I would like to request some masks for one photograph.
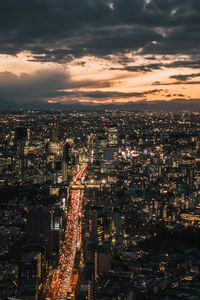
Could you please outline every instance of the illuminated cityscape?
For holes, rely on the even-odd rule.
[[[0,181],[0,212],[1,216],[0,239],[0,251],[1,255],[0,268],[0,299],[47,299],[95,300],[120,299],[134,300],[143,299],[199,299],[200,295],[199,281],[200,277],[200,191],[200,114],[184,112],[180,113],[169,113],[114,111],[72,112],[58,111],[50,112],[34,111],[1,112],[0,161],[1,176]]]
[[[200,300],[200,0],[3,0],[0,7],[0,300]]]

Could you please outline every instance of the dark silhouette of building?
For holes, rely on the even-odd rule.
[[[41,252],[34,251],[29,253],[24,257],[24,258],[20,260],[19,265],[19,288],[18,295],[21,299],[32,300],[37,300],[38,298],[38,287],[40,283],[42,276],[42,272],[41,263],[42,265],[41,258]]]
[[[34,242],[40,244],[42,243],[45,247],[47,252],[46,251],[47,259],[51,261],[52,255],[52,230],[51,230],[53,222],[53,210],[52,212],[49,208],[43,207],[34,207],[29,211],[28,218],[27,227],[27,231],[33,243]]]
[[[70,144],[68,143],[67,143],[63,145],[63,161],[66,162],[70,167],[72,164],[72,148]]]
[[[70,144],[68,143],[67,143],[63,145],[63,153],[62,170],[62,181],[64,182],[70,179],[71,172],[72,160],[72,148]]]
[[[24,150],[25,142],[27,138],[27,127],[22,125],[20,125],[15,127],[15,138],[16,146],[17,152],[16,150],[17,164],[17,168],[19,175],[24,173],[24,171],[26,167],[26,159],[24,154]]]

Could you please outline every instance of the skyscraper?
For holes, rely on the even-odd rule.
[[[29,211],[27,219],[27,232],[29,233],[31,241],[38,244],[39,244],[43,243],[45,246],[47,250],[47,257],[50,261],[52,257],[52,231],[51,231],[53,220],[53,212],[49,208],[43,207],[34,207]]]
[[[67,143],[63,145],[63,151],[62,168],[62,180],[63,182],[67,181],[70,177],[71,172],[72,160],[72,148],[70,144],[68,143]]]
[[[118,131],[116,127],[115,127],[112,122],[111,125],[109,123],[106,127],[105,125],[105,134],[107,145],[103,150],[103,156],[104,164],[108,164],[107,163],[111,164],[115,161],[116,163],[118,160],[118,154],[119,150],[118,145]]]
[[[25,168],[25,164],[24,147],[27,136],[27,127],[22,125],[20,125],[15,127],[15,139],[17,151],[16,153],[17,159],[17,168],[18,172],[20,175],[24,173],[23,172]]]
[[[118,143],[118,131],[116,127],[107,127],[105,131],[105,133],[107,140],[107,146],[110,147],[117,147]]]
[[[21,260],[19,264],[19,287],[18,296],[22,299],[30,300],[34,300],[38,299],[38,287],[41,281],[42,272],[41,267],[41,253],[39,252],[33,251],[29,253],[22,259]]]
[[[63,161],[65,161],[69,167],[70,166],[72,165],[72,148],[70,144],[68,143],[67,143],[63,145]]]
[[[23,141],[26,139],[27,135],[27,128],[25,126],[21,125],[17,126],[15,128],[15,138],[17,142],[24,140]]]
[[[50,124],[50,138],[51,142],[58,142],[58,124],[55,120],[54,122]]]

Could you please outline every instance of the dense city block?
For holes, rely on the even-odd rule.
[[[0,299],[19,299],[34,300],[38,299],[99,300],[126,300],[159,299],[166,300],[187,299],[196,300],[200,299],[200,121],[200,113],[165,113],[114,111],[80,112],[22,110],[17,112],[8,112],[0,113]]]

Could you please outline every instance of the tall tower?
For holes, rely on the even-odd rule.
[[[104,149],[104,163],[107,164],[111,164],[114,162],[118,162],[118,155],[119,151],[118,144],[118,131],[116,127],[112,123],[105,126],[105,134],[107,145]]]
[[[33,242],[39,244],[43,244],[47,250],[46,255],[47,253],[47,259],[51,261],[52,255],[52,230],[51,230],[53,222],[53,211],[48,208],[44,207],[32,207],[27,216],[27,223],[26,228],[30,238]]]
[[[97,285],[98,279],[98,261],[97,244],[95,241],[91,241],[88,245],[87,253],[90,263],[90,272],[88,286],[88,300],[96,300]]]
[[[70,144],[68,143],[67,143],[63,145],[63,152],[62,169],[62,180],[63,182],[69,180],[71,174],[72,160],[72,148]]]
[[[55,121],[51,123],[50,126],[50,138],[51,142],[58,142],[58,123]]]
[[[103,242],[104,238],[104,215],[102,207],[93,207],[95,208],[90,211],[90,217],[89,221],[90,229],[89,227],[90,233],[90,239],[96,242],[101,246]]]
[[[29,253],[24,257],[24,258],[20,260],[19,265],[19,279],[18,292],[18,296],[23,299],[37,299],[38,297],[38,287],[41,281],[42,273],[42,256],[40,252],[38,251],[33,251]]]
[[[105,133],[107,140],[107,146],[110,147],[117,147],[118,143],[118,131],[116,127],[107,127],[105,131]]]
[[[91,164],[94,160],[95,152],[95,136],[92,134],[91,133],[88,137],[87,145],[88,151],[88,157],[90,163],[91,161]]]
[[[64,160],[67,164],[67,165],[71,166],[72,164],[72,148],[70,144],[68,143],[67,143],[63,145],[63,162]]]
[[[18,171],[18,172],[20,176],[23,172],[25,167],[25,163],[24,148],[25,143],[27,136],[27,130],[26,126],[20,125],[15,127],[15,138],[17,149],[17,153]]]
[[[88,300],[96,300],[96,296],[98,280],[99,276],[99,262],[98,255],[99,251],[98,249],[100,245],[101,247],[104,239],[104,206],[97,206],[91,205],[91,208],[89,217],[89,221],[90,241],[91,241],[89,245],[90,249],[90,261],[91,259],[92,266],[88,288]]]

